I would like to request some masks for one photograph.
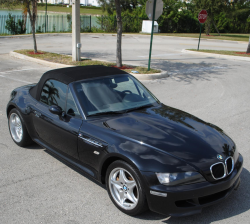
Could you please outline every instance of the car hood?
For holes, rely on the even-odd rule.
[[[232,154],[235,150],[234,142],[219,128],[214,125],[207,123],[192,115],[177,109],[162,104],[159,106],[134,111],[115,118],[108,119],[106,122],[110,128],[121,134],[134,139],[138,141],[142,144],[147,144],[156,148],[197,167],[210,167],[211,163],[218,162],[217,155],[221,154],[224,158]]]

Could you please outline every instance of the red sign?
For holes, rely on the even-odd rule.
[[[204,24],[207,19],[208,14],[206,10],[201,10],[198,16],[198,18],[199,22],[203,24],[203,22]]]

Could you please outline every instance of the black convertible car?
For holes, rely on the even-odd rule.
[[[238,187],[243,164],[243,157],[239,153],[234,142],[218,127],[180,110],[164,105],[132,75],[118,69],[101,66],[88,66],[58,69],[46,72],[37,84],[23,86],[13,90],[7,108],[8,123],[11,136],[16,144],[23,147],[35,142],[58,156],[62,159],[104,184],[113,203],[123,212],[130,215],[136,215],[145,211],[149,207],[152,211],[167,215],[176,216],[192,215],[201,212],[202,208],[218,202],[229,196],[232,191]]]

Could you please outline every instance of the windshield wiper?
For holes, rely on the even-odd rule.
[[[121,114],[136,110],[144,108],[151,107],[152,105],[153,104],[149,104],[145,105],[132,108],[119,111],[111,111],[101,112],[89,115],[88,116],[88,117],[93,116],[95,116],[107,114]]]
[[[105,112],[101,112],[89,115],[88,116],[88,117],[93,116],[101,115],[108,114],[121,114],[125,112],[123,111],[107,111]]]
[[[123,111],[125,113],[136,110],[144,108],[151,107],[152,105],[153,104],[149,104],[141,106],[140,106],[128,109]]]

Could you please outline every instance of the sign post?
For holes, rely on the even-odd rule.
[[[154,25],[154,21],[157,20],[162,13],[163,11],[163,1],[161,0],[148,0],[146,3],[146,14],[147,14],[149,19],[152,20],[151,38],[150,43],[149,57],[148,64],[148,71],[150,71],[151,55],[152,49],[153,35]]]
[[[197,50],[199,51],[200,39],[201,38],[202,24],[205,23],[206,19],[207,21],[207,15],[208,15],[206,10],[201,10],[198,15],[198,19],[200,24],[200,32],[198,46]]]
[[[148,71],[150,71],[151,57],[152,46],[153,34],[154,26],[155,14],[156,0],[154,0],[153,11],[152,23],[151,34],[150,47],[149,56],[148,67]]]

